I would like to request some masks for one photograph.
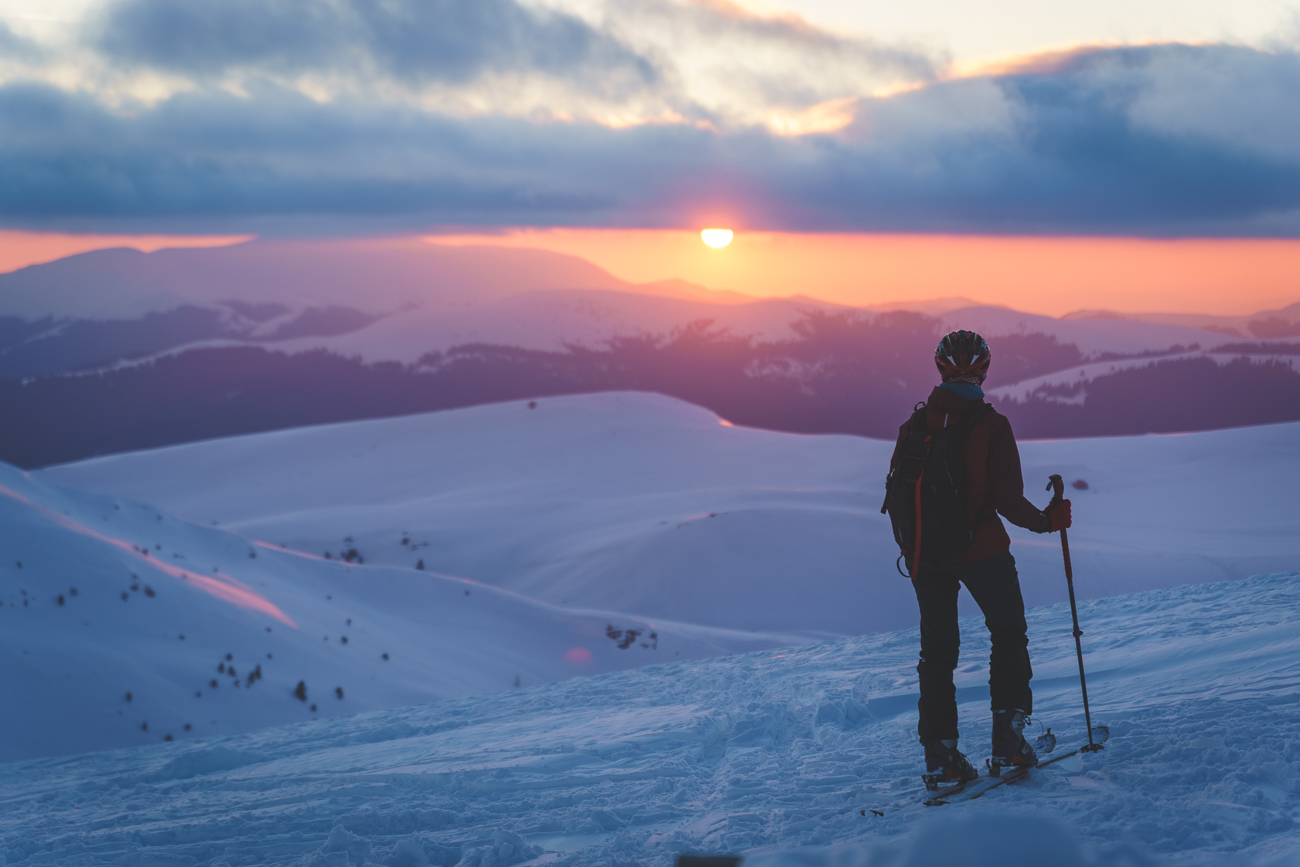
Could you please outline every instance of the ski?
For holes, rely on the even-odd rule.
[[[934,798],[945,798],[954,796],[962,793],[980,781],[981,777],[944,786],[933,780],[931,774],[921,776],[927,791]]]
[[[998,787],[1016,782],[1026,777],[1033,768],[1022,768],[1014,770],[1004,770],[999,777],[984,777],[977,781],[978,785],[972,785],[959,792],[941,795],[924,801],[925,806],[941,806],[973,800]],[[1039,763],[1036,768],[1044,768],[1078,754],[1079,750],[1075,749]]]
[[[940,787],[937,775],[927,774],[922,776],[927,792],[931,793],[924,798],[925,802],[948,799],[964,793],[975,787],[984,787],[992,777],[986,778],[976,778],[943,788]],[[1057,739],[1049,727],[1044,734],[1038,737],[1035,742],[1035,750],[1042,754],[1050,753],[1055,749]]]
[[[1041,762],[1033,768],[1025,768],[1013,770],[1004,770],[1000,776],[981,778],[953,791],[945,792],[924,801],[925,806],[940,806],[973,800],[1000,786],[1014,783],[1028,776],[1031,771],[1048,767],[1067,758],[1089,751],[1085,745]],[[1093,726],[1094,742],[1098,747],[1109,739],[1109,729],[1105,726]]]

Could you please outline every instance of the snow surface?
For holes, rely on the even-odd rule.
[[[670,398],[646,393],[607,393],[492,405],[406,417],[279,431],[101,458],[40,471],[38,478],[150,503],[197,524],[215,523],[243,537],[318,555],[355,546],[370,564],[409,569],[422,559],[427,568],[524,594],[544,602],[724,628],[823,637],[906,628],[917,618],[910,582],[895,570],[897,551],[887,519],[878,512],[892,443],[849,436],[805,436],[729,426],[707,410]],[[1087,482],[1087,490],[1069,489],[1076,521],[1070,539],[1079,596],[1085,598],[1296,569],[1300,562],[1300,517],[1293,504],[1300,477],[1300,423],[1201,433],[1021,443],[1027,496],[1042,506],[1049,474]],[[1066,598],[1059,539],[1009,527],[1028,605],[1049,604]]]
[[[599,346],[615,336],[666,335],[697,320],[711,320],[714,327],[766,341],[792,338],[791,324],[803,319],[808,311],[853,312],[853,308],[802,297],[763,300],[746,303],[711,303],[701,300],[643,294],[648,287],[638,287],[633,293],[602,289],[533,291],[458,310],[427,306],[391,315],[346,335],[302,338],[265,344],[291,352],[322,349],[367,360],[413,363],[426,353],[473,343],[488,343],[559,352],[568,344]],[[1040,333],[1056,337],[1058,342],[1075,344],[1086,356],[1104,352],[1123,353],[1163,352],[1180,345],[1218,346],[1232,339],[1223,334],[1185,326],[1106,319],[1063,320],[995,307],[977,306],[945,311],[943,304],[890,305],[896,309],[925,308],[928,315],[938,314],[944,330],[974,329],[991,339],[1009,334]]]
[[[1096,599],[1080,605],[1093,711],[1113,732],[1105,751],[1044,769],[969,804],[927,809],[918,803],[920,748],[914,743],[916,630],[836,640],[800,648],[662,665],[468,699],[299,724],[248,734],[0,766],[0,857],[6,865],[425,865],[485,867],[516,865],[668,865],[679,852],[746,852],[746,867],[785,865],[1024,865],[1293,864],[1300,860],[1300,666],[1300,573]],[[1060,736],[1063,750],[1084,740],[1068,605],[1029,612],[1037,718]],[[964,749],[977,760],[987,753],[987,636],[977,620],[966,619],[958,688]]]
[[[577,608],[562,609],[479,583],[405,568],[352,565],[251,543],[226,531],[184,523],[152,507],[51,486],[0,463],[0,684],[0,761],[194,738],[513,688],[677,658],[698,658],[790,643],[792,637],[719,630]],[[301,701],[293,695],[300,680],[307,689]]]
[[[617,337],[666,336],[694,322],[709,321],[712,328],[767,341],[794,339],[791,325],[803,319],[808,311],[835,311],[851,309],[805,298],[719,303],[630,292],[576,289],[528,292],[461,310],[419,309],[388,316],[350,334],[328,337],[305,337],[268,344],[290,353],[322,348],[348,357],[357,356],[368,362],[387,361],[413,364],[426,354],[477,343],[559,352],[572,345],[600,348]]]

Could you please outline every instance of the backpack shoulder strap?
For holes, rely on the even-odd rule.
[[[919,402],[914,409],[914,411],[908,422],[909,428],[909,433],[925,432],[927,427],[926,420],[926,412],[927,408],[925,402]]]
[[[969,434],[984,416],[990,413],[997,414],[991,405],[984,403],[968,414],[957,427],[954,432],[959,439],[964,441]]]

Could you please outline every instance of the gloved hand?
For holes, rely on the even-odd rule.
[[[1071,500],[1063,499],[1049,506],[1044,510],[1051,523],[1047,532],[1054,532],[1072,527]]]

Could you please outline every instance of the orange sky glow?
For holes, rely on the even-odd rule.
[[[959,296],[1055,317],[1078,309],[1243,315],[1300,302],[1300,240],[1228,239],[1153,240],[1128,238],[1050,238],[866,234],[738,232],[731,244],[721,250],[707,247],[696,230],[515,229],[500,233],[437,235],[426,239],[441,244],[484,244],[540,248],[582,257],[621,278],[636,283],[678,278],[715,290],[731,290],[759,298],[801,294],[844,304],[859,305]],[[208,247],[237,243],[251,236],[79,235],[0,230],[0,273],[102,247],[127,246],[146,251],[170,247]]]
[[[927,235],[752,233],[738,231],[730,246],[717,250],[703,244],[697,231],[573,229],[521,229],[498,235],[447,235],[428,238],[435,243],[481,243],[540,248],[581,256],[629,282],[648,282],[676,277],[716,290],[732,290],[760,298],[801,294],[844,304],[859,305],[958,296],[1035,313],[1057,316],[1080,309],[1243,315],[1300,302],[1300,240],[1226,239],[1155,240],[1128,238],[1049,238]]]

